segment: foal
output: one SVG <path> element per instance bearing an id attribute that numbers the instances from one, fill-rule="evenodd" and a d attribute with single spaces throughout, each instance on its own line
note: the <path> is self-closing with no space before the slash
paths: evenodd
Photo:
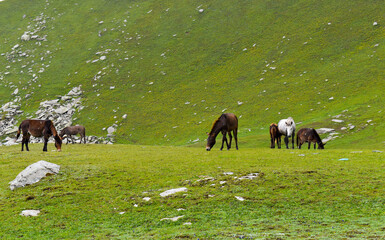
<path id="1" fill-rule="evenodd" d="M 65 144 L 68 144 L 68 138 L 70 138 L 72 142 L 73 144 L 74 142 L 72 135 L 80 134 L 80 143 L 82 142 L 82 138 L 85 145 L 86 141 L 85 132 L 85 127 L 80 125 L 75 125 L 77 126 L 72 126 L 66 127 L 60 132 L 59 136 L 63 139 L 64 135 L 67 135 L 67 143 Z"/>

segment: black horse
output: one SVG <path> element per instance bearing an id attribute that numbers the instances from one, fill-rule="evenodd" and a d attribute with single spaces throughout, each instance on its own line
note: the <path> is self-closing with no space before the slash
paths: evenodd
<path id="1" fill-rule="evenodd" d="M 238 150 L 237 134 L 238 124 L 238 120 L 235 114 L 229 113 L 224 113 L 215 121 L 209 134 L 208 133 L 209 136 L 207 140 L 206 151 L 210 151 L 216 142 L 216 138 L 220 131 L 223 134 L 222 143 L 220 150 L 222 150 L 224 145 L 225 141 L 227 146 L 228 151 L 231 147 L 231 143 L 232 139 L 231 131 L 233 131 L 234 136 L 236 145 L 236 149 Z M 226 136 L 228 132 L 228 134 L 230 138 L 229 144 L 226 137 Z"/>
<path id="2" fill-rule="evenodd" d="M 318 144 L 318 149 L 324 149 L 324 145 L 326 145 L 326 143 L 324 144 L 315 129 L 311 128 L 301 128 L 297 133 L 297 145 L 301 150 L 301 145 L 306 142 L 308 142 L 308 149 L 310 149 L 310 146 L 313 141 L 314 145 L 314 149 L 316 148 L 316 144 Z"/>

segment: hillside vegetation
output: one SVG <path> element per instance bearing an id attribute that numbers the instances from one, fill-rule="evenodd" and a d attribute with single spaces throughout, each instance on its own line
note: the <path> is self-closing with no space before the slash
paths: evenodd
<path id="1" fill-rule="evenodd" d="M 114 124 L 118 125 L 115 139 L 119 143 L 162 145 L 202 145 L 213 122 L 223 112 L 234 112 L 240 119 L 239 135 L 242 147 L 269 147 L 268 125 L 290 115 L 302 126 L 336 128 L 340 137 L 327 144 L 328 148 L 383 147 L 385 134 L 383 121 L 385 60 L 385 33 L 384 4 L 380 1 L 316 1 L 312 0 L 282 1 L 229 1 L 219 0 L 197 1 L 122 1 L 85 0 L 81 1 L 36 0 L 26 1 L 6 0 L 0 3 L 0 80 L 0 104 L 4 104 L 19 96 L 23 114 L 17 118 L 33 117 L 41 101 L 54 99 L 80 84 L 83 91 L 82 103 L 85 107 L 75 114 L 74 123 L 86 125 L 89 134 L 102 136 L 107 134 L 106 128 Z M 27 31 L 38 37 L 22 42 L 21 37 Z M 331 122 L 334 117 L 345 121 L 341 123 Z M 349 124 L 356 127 L 339 130 Z"/>

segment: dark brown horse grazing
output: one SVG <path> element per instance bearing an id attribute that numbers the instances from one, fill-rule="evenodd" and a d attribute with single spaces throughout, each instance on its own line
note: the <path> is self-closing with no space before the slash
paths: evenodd
<path id="1" fill-rule="evenodd" d="M 24 149 L 24 143 L 28 152 L 29 150 L 28 146 L 29 140 L 31 135 L 35 137 L 44 137 L 44 144 L 43 151 L 47 151 L 47 146 L 48 140 L 50 136 L 53 136 L 55 140 L 55 146 L 59 152 L 60 150 L 61 152 L 61 147 L 62 141 L 57 132 L 52 121 L 47 119 L 48 120 L 33 120 L 27 119 L 22 122 L 19 126 L 18 133 L 17 131 L 16 141 L 20 135 L 21 131 L 23 135 L 22 144 L 22 152 Z"/>
<path id="2" fill-rule="evenodd" d="M 72 126 L 66 127 L 60 132 L 59 136 L 63 139 L 64 135 L 66 135 L 67 139 L 67 145 L 68 143 L 68 138 L 70 138 L 72 142 L 73 144 L 74 142 L 72 135 L 80 134 L 80 143 L 82 142 L 82 138 L 85 145 L 86 141 L 85 130 L 85 127 L 80 125 L 75 125 L 77 126 Z"/>
<path id="3" fill-rule="evenodd" d="M 271 148 L 275 148 L 275 141 L 277 144 L 277 146 L 280 150 L 281 146 L 281 134 L 278 129 L 278 125 L 276 123 L 272 123 L 270 126 L 270 131 L 269 129 L 271 140 Z"/>
<path id="4" fill-rule="evenodd" d="M 303 128 L 299 130 L 297 134 L 297 145 L 301 150 L 301 145 L 306 142 L 308 142 L 308 149 L 310 149 L 310 146 L 313 141 L 314 145 L 314 149 L 316 148 L 316 144 L 318 144 L 318 149 L 324 149 L 324 145 L 327 143 L 323 144 L 323 143 L 320 137 L 314 128 Z"/>
<path id="5" fill-rule="evenodd" d="M 234 135 L 236 146 L 237 151 L 238 149 L 237 134 L 238 124 L 238 120 L 236 116 L 234 114 L 230 113 L 224 113 L 215 121 L 209 134 L 208 135 L 206 150 L 209 152 L 216 142 L 216 138 L 220 131 L 223 134 L 222 143 L 220 150 L 222 150 L 224 145 L 224 142 L 226 142 L 227 147 L 228 151 L 231 147 L 231 145 L 232 137 L 231 132 L 232 130 Z M 228 143 L 226 136 L 227 132 L 230 138 L 230 142 Z"/>

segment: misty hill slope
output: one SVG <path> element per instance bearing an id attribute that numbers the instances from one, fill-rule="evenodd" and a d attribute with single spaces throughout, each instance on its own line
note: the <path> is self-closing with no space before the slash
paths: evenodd
<path id="1" fill-rule="evenodd" d="M 223 112 L 232 112 L 240 117 L 241 146 L 269 146 L 268 125 L 291 115 L 302 126 L 335 128 L 340 137 L 329 143 L 330 147 L 383 147 L 385 134 L 383 119 L 384 93 L 385 20 L 383 14 L 385 7 L 381 2 L 341 1 L 241 1 L 236 4 L 231 1 L 179 1 L 162 3 L 158 1 L 58 1 L 54 0 L 22 2 L 7 0 L 0 3 L 1 38 L 0 43 L 0 104 L 5 104 L 19 95 L 21 108 L 24 112 L 19 118 L 33 116 L 42 101 L 53 99 L 80 85 L 83 91 L 82 103 L 85 107 L 75 115 L 74 123 L 86 125 L 90 135 L 107 135 L 106 128 L 114 124 L 117 128 L 115 140 L 119 143 L 182 145 L 194 144 L 201 145 L 214 120 Z M 26 41 L 20 40 L 24 34 L 34 37 Z M 331 119 L 339 119 L 345 122 L 335 123 Z"/>

